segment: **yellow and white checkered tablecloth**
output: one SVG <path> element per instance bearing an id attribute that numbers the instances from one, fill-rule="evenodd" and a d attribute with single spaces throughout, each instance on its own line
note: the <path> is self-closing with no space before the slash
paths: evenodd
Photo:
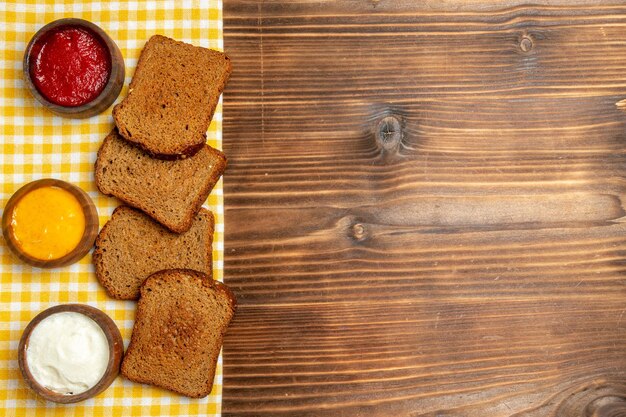
<path id="1" fill-rule="evenodd" d="M 200 46 L 222 49 L 222 0 L 184 1 L 180 0 L 150 1 L 6 0 L 0 3 L 0 91 L 0 170 L 1 199 L 3 208 L 11 195 L 23 185 L 33 180 L 50 177 L 69 181 L 83 188 L 91 197 L 98 208 L 101 226 L 108 220 L 118 201 L 100 194 L 95 186 L 93 167 L 100 144 L 113 125 L 110 109 L 90 119 L 77 120 L 62 118 L 47 111 L 29 95 L 22 78 L 22 62 L 23 52 L 31 36 L 46 23 L 64 17 L 79 17 L 93 22 L 102 27 L 118 44 L 125 59 L 126 69 L 126 82 L 118 101 L 125 96 L 142 47 L 150 36 L 157 33 Z M 0 411 L 1 416 L 172 416 L 219 415 L 221 410 L 222 369 L 220 360 L 213 391 L 206 399 L 190 399 L 150 386 L 133 383 L 119 376 L 107 390 L 95 398 L 73 405 L 61 405 L 41 400 L 26 388 L 17 365 L 17 348 L 23 329 L 36 314 L 48 307 L 63 303 L 84 303 L 100 308 L 116 322 L 127 345 L 131 335 L 136 303 L 110 299 L 96 280 L 90 254 L 77 263 L 68 267 L 48 270 L 31 267 L 13 257 L 2 238 L 0 245 Z M 216 215 L 216 232 L 213 253 L 216 279 L 223 279 L 223 220 L 222 185 L 220 181 L 209 197 L 207 205 Z M 209 145 L 221 148 L 221 103 L 215 115 L 208 134 Z"/>

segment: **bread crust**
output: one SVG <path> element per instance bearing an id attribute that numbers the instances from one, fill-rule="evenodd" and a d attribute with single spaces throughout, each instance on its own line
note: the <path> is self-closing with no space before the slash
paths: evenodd
<path id="1" fill-rule="evenodd" d="M 202 147 L 206 141 L 206 133 L 208 129 L 221 95 L 230 77 L 232 70 L 232 64 L 230 58 L 221 52 L 191 45 L 171 39 L 161 35 L 154 35 L 148 40 L 139 58 L 136 70 L 129 87 L 129 93 L 125 99 L 113 108 L 113 117 L 120 134 L 127 140 L 133 142 L 153 157 L 161 159 L 180 159 L 195 155 Z M 155 50 L 161 47 L 167 49 L 174 54 L 178 51 L 184 51 L 186 55 L 192 54 L 195 61 L 186 64 L 190 66 L 202 66 L 217 73 L 217 79 L 209 86 L 210 90 L 207 94 L 208 101 L 199 106 L 193 106 L 183 113 L 171 111 L 163 111 L 162 118 L 164 123 L 171 122 L 183 125 L 188 118 L 201 117 L 199 129 L 192 137 L 174 139 L 180 141 L 172 145 L 168 141 L 158 140 L 145 132 L 151 128 L 141 127 L 129 120 L 127 116 L 139 117 L 137 106 L 144 106 L 148 103 L 155 104 L 164 97 L 148 97 L 138 96 L 136 90 L 144 83 L 155 83 L 156 75 L 153 68 L 149 69 L 150 64 L 160 52 Z M 167 71 L 168 66 L 178 62 L 170 54 L 161 58 L 161 64 L 159 68 L 167 73 L 167 77 L 185 77 L 184 71 Z M 174 93 L 179 97 L 178 92 L 168 92 L 169 98 Z M 188 89 L 194 87 L 186 83 Z M 209 80 L 203 80 L 206 84 Z"/>
<path id="2" fill-rule="evenodd" d="M 126 204 L 141 210 L 155 220 L 174 232 L 182 233 L 190 229 L 194 217 L 208 197 L 211 191 L 227 167 L 227 159 L 224 153 L 206 144 L 202 145 L 216 158 L 215 166 L 211 168 L 210 174 L 203 183 L 198 186 L 197 197 L 185 207 L 176 208 L 184 214 L 179 222 L 169 218 L 159 211 L 154 210 L 157 203 L 139 194 L 125 192 L 119 187 L 110 187 L 105 184 L 105 158 L 103 154 L 113 140 L 122 140 L 115 128 L 104 140 L 97 154 L 95 165 L 95 180 L 97 188 L 105 195 L 114 196 Z M 175 161 L 155 160 L 157 164 L 165 166 L 176 163 Z M 135 148 L 139 152 L 143 152 L 131 143 L 125 141 L 130 148 Z M 119 177 L 119 181 L 124 180 Z M 197 153 L 194 157 L 198 157 Z"/>
<path id="3" fill-rule="evenodd" d="M 160 271 L 150 276 L 141 287 L 141 295 L 137 309 L 137 314 L 130 343 L 121 366 L 121 374 L 131 381 L 155 385 L 192 398 L 200 398 L 209 395 L 212 389 L 217 361 L 223 342 L 223 337 L 236 309 L 236 299 L 231 290 L 223 283 L 207 279 L 205 275 L 196 271 L 185 269 L 173 269 Z M 201 385 L 191 388 L 186 388 L 176 384 L 173 380 L 179 377 L 187 377 L 182 369 L 166 369 L 171 373 L 165 376 L 154 369 L 150 369 L 141 376 L 137 371 L 137 367 L 149 367 L 146 361 L 141 361 L 145 356 L 159 350 L 167 341 L 167 322 L 164 326 L 165 332 L 159 334 L 157 340 L 146 341 L 142 339 L 151 336 L 149 326 L 154 325 L 155 321 L 165 321 L 169 319 L 161 314 L 156 317 L 150 316 L 150 306 L 145 303 L 156 302 L 149 298 L 153 287 L 157 286 L 160 280 L 173 280 L 182 278 L 193 281 L 193 286 L 200 290 L 206 290 L 222 296 L 227 300 L 229 310 L 227 320 L 220 328 L 206 360 L 210 361 L 207 378 Z M 207 311 L 198 312 L 198 314 L 207 313 Z M 188 334 L 196 334 L 192 330 Z M 175 354 L 168 351 L 167 355 Z"/>
<path id="4" fill-rule="evenodd" d="M 152 273 L 164 268 L 171 268 L 175 266 L 196 267 L 212 279 L 212 246 L 215 220 L 213 214 L 202 207 L 193 220 L 198 222 L 189 231 L 201 232 L 204 236 L 203 240 L 197 242 L 194 238 L 195 234 L 188 238 L 185 233 L 179 235 L 169 232 L 140 211 L 128 206 L 121 205 L 117 207 L 96 238 L 92 259 L 95 269 L 96 278 L 112 298 L 126 300 L 135 300 L 139 298 L 141 283 Z M 145 238 L 144 241 L 130 242 L 124 241 L 123 236 L 111 236 L 111 233 L 119 232 L 127 224 L 119 222 L 132 222 Z M 139 246 L 148 247 L 151 243 L 145 240 L 161 239 L 167 242 L 167 247 L 162 247 L 158 254 L 152 254 L 152 249 L 143 251 Z M 119 255 L 119 247 L 111 247 L 114 241 L 133 257 L 132 261 L 123 257 L 119 258 L 114 255 Z M 184 251 L 185 255 L 174 256 L 167 251 Z M 126 231 L 130 236 L 138 230 Z M 145 275 L 139 275 L 140 271 L 146 273 L 146 267 L 149 272 Z M 134 262 L 138 262 L 141 266 L 133 267 Z M 206 243 L 205 247 L 198 247 L 202 243 Z M 147 256 L 141 256 L 146 252 L 151 253 Z M 209 220 L 204 221 L 203 217 Z M 158 260 L 153 259 L 158 256 Z"/>

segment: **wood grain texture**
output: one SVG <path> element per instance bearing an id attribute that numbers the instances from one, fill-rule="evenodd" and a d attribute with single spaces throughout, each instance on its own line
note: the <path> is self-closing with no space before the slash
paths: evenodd
<path id="1" fill-rule="evenodd" d="M 532 5 L 510 1 L 408 1 L 274 2 L 236 0 L 224 2 L 225 49 L 232 59 L 234 71 L 224 97 L 224 148 L 230 164 L 225 176 L 225 281 L 238 295 L 239 309 L 224 343 L 224 415 L 447 416 L 605 417 L 626 415 L 626 237 L 625 232 L 626 114 L 614 104 L 626 97 L 626 4 L 590 1 L 548 2 Z"/>

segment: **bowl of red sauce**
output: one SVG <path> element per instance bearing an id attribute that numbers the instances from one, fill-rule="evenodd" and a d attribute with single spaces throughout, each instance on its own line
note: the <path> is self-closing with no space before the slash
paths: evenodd
<path id="1" fill-rule="evenodd" d="M 119 95 L 124 82 L 125 74 L 124 60 L 118 46 L 100 27 L 86 20 L 75 18 L 65 18 L 48 23 L 35 34 L 29 43 L 24 54 L 23 67 L 25 83 L 35 98 L 52 112 L 65 117 L 80 118 L 90 117 L 106 110 Z"/>

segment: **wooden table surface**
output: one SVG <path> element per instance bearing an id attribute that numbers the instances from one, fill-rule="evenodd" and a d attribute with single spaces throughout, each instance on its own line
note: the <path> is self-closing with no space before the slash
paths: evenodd
<path id="1" fill-rule="evenodd" d="M 605 417 L 626 415 L 626 230 L 624 201 L 626 188 L 626 113 L 615 104 L 626 97 L 626 2 L 544 1 L 544 5 L 513 1 L 440 0 L 424 1 L 275 1 L 224 0 L 225 49 L 233 59 L 234 73 L 224 95 L 224 148 L 230 162 L 225 178 L 225 280 L 237 294 L 240 308 L 225 340 L 223 410 L 226 416 L 450 416 Z"/>

